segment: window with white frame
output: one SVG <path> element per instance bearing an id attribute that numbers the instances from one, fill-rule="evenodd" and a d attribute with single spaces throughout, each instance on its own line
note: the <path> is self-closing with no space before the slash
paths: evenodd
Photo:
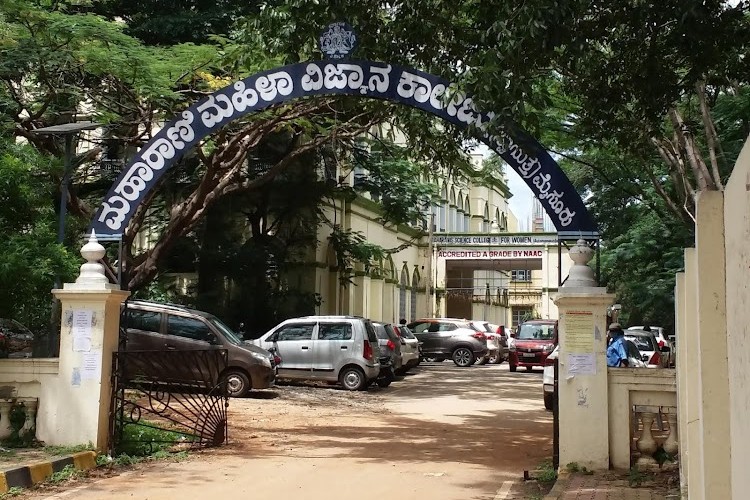
<path id="1" fill-rule="evenodd" d="M 532 282 L 532 274 L 531 270 L 525 269 L 519 270 L 511 270 L 511 281 L 522 282 Z"/>

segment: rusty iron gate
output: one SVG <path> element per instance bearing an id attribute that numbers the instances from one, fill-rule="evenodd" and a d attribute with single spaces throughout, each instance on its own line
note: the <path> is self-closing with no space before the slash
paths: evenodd
<path id="1" fill-rule="evenodd" d="M 158 449 L 173 448 L 178 444 L 184 448 L 216 446 L 227 441 L 227 419 L 228 397 L 225 383 L 219 378 L 228 365 L 227 349 L 151 351 L 128 351 L 124 349 L 126 341 L 124 326 L 126 305 L 120 319 L 120 340 L 119 351 L 113 353 L 112 364 L 112 385 L 109 430 L 109 454 L 150 454 Z"/>

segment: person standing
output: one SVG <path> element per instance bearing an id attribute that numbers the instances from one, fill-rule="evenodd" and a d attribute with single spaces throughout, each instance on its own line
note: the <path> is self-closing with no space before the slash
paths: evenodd
<path id="1" fill-rule="evenodd" d="M 624 332 L 619 323 L 612 323 L 609 327 L 609 333 L 610 341 L 606 351 L 607 362 L 607 366 L 612 367 L 628 367 L 629 364 L 625 342 Z"/>

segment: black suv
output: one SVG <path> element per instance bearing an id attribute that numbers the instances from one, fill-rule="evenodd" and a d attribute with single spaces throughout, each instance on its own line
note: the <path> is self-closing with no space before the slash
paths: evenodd
<path id="1" fill-rule="evenodd" d="M 446 359 L 452 359 L 457 366 L 462 367 L 471 366 L 476 360 L 485 356 L 488 352 L 486 336 L 472 328 L 468 321 L 460 319 L 446 318 L 419 319 L 407 325 L 419 341 L 422 354 L 425 360 L 431 360 L 442 361 Z"/>

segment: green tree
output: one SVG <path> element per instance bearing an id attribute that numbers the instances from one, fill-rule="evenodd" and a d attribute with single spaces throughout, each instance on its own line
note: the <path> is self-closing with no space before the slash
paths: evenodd
<path id="1" fill-rule="evenodd" d="M 51 312 L 51 297 L 49 290 L 54 286 L 56 276 L 69 281 L 75 277 L 80 260 L 79 256 L 71 253 L 56 242 L 58 217 L 51 202 L 54 197 L 55 186 L 49 180 L 49 171 L 59 169 L 60 165 L 49 158 L 41 156 L 30 146 L 10 144 L 6 141 L 0 141 L 0 317 L 15 319 L 25 324 L 38 334 L 47 330 Z"/>

